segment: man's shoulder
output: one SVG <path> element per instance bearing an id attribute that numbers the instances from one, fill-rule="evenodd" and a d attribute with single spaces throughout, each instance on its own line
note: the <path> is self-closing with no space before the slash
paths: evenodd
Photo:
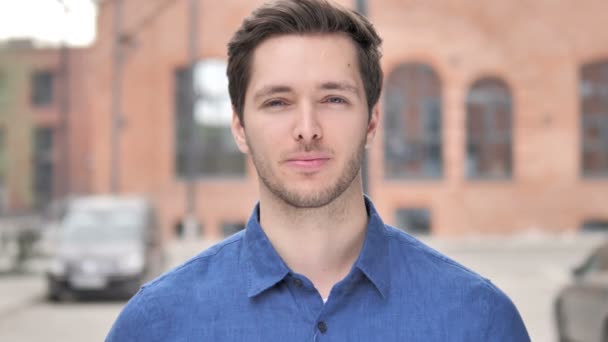
<path id="1" fill-rule="evenodd" d="M 243 230 L 206 249 L 195 256 L 146 284 L 141 288 L 147 292 L 152 292 L 156 290 L 161 290 L 174 287 L 184 288 L 185 282 L 195 283 L 199 286 L 213 280 L 217 280 L 228 273 L 227 270 L 235 271 L 240 262 L 241 243 L 244 235 L 244 230 Z"/>
<path id="2" fill-rule="evenodd" d="M 499 340 L 530 341 L 525 327 L 517 310 L 510 298 L 489 280 L 442 253 L 438 251 L 416 238 L 400 230 L 390 226 L 384 226 L 384 232 L 388 236 L 390 255 L 397 262 L 398 270 L 391 273 L 392 280 L 396 290 L 405 298 L 414 298 L 430 310 L 436 310 L 434 314 L 447 308 L 458 307 L 471 324 L 479 326 L 487 336 L 492 336 Z M 470 320 L 476 316 L 479 320 Z M 438 301 L 442 305 L 435 305 Z"/>
<path id="3" fill-rule="evenodd" d="M 159 341 L 168 340 L 163 337 L 170 333 L 168 322 L 180 322 L 190 319 L 195 316 L 200 317 L 202 313 L 209 312 L 219 309 L 223 296 L 222 291 L 237 291 L 243 273 L 238 271 L 240 260 L 240 248 L 243 232 L 236 234 L 217 244 L 203 251 L 189 260 L 144 285 L 128 302 L 115 322 L 106 341 L 132 340 Z"/>
<path id="4" fill-rule="evenodd" d="M 491 281 L 474 271 L 458 262 L 441 252 L 431 247 L 417 238 L 401 230 L 385 224 L 385 232 L 389 238 L 392 257 L 397 259 L 408 272 L 400 275 L 408 278 L 411 272 L 415 272 L 417 277 L 425 280 L 432 281 L 437 285 L 445 284 L 451 286 L 456 286 L 474 288 L 479 291 L 488 291 L 490 295 L 504 296 L 503 292 L 494 285 Z"/>

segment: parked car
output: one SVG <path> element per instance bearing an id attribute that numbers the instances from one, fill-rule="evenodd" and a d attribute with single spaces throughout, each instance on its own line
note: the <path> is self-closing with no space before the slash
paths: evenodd
<path id="1" fill-rule="evenodd" d="M 555 311 L 556 325 L 560 342 L 572 341 L 581 342 L 608 342 L 608 242 L 599 247 L 578 267 L 573 270 L 573 281 L 564 288 L 558 295 L 555 302 Z"/>
<path id="2" fill-rule="evenodd" d="M 73 297 L 80 294 L 99 295 L 109 295 L 115 297 L 128 297 L 134 294 L 144 282 L 158 275 L 163 271 L 165 255 L 162 245 L 161 232 L 154 207 L 147 200 L 137 197 L 96 196 L 79 198 L 71 200 L 59 225 L 55 242 L 54 254 L 51 258 L 47 270 L 48 298 L 55 301 Z"/>

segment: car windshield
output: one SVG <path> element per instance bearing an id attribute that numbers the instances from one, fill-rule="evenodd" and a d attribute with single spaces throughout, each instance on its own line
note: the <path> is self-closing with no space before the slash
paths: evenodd
<path id="1" fill-rule="evenodd" d="M 111 241 L 127 241 L 139 239 L 142 233 L 142 225 L 140 212 L 127 208 L 95 209 L 91 208 L 86 210 L 80 210 L 69 213 L 65 218 L 62 236 L 63 240 L 67 242 L 88 242 Z"/>

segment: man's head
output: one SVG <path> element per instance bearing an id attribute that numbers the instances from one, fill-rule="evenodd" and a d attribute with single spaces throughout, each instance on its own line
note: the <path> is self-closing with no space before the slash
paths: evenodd
<path id="1" fill-rule="evenodd" d="M 364 85 L 369 113 L 377 103 L 382 89 L 383 76 L 380 64 L 381 53 L 379 49 L 382 41 L 369 21 L 364 17 L 355 12 L 324 0 L 280 0 L 267 3 L 253 12 L 249 17 L 244 20 L 241 26 L 233 36 L 228 45 L 228 66 L 227 71 L 229 82 L 229 91 L 233 107 L 243 124 L 245 99 L 251 77 L 253 54 L 256 48 L 267 39 L 283 35 L 305 35 L 338 33 L 346 35 L 356 44 L 359 73 Z"/>
<path id="2" fill-rule="evenodd" d="M 260 180 L 260 194 L 262 198 L 276 198 L 296 208 L 317 208 L 325 206 L 346 193 L 355 196 L 361 191 L 359 172 L 365 146 L 374 138 L 379 118 L 377 102 L 381 90 L 382 76 L 379 64 L 379 38 L 366 20 L 355 13 L 321 0 L 284 0 L 265 5 L 248 17 L 229 45 L 229 87 L 235 111 L 232 123 L 232 130 L 239 149 L 251 156 Z"/>

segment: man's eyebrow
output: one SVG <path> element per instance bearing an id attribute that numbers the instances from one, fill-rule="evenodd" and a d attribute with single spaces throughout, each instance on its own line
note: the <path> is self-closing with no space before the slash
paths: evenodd
<path id="1" fill-rule="evenodd" d="M 321 84 L 320 88 L 324 90 L 337 90 L 350 92 L 354 94 L 358 97 L 359 97 L 359 89 L 355 86 L 348 83 L 342 82 L 326 82 Z"/>
<path id="2" fill-rule="evenodd" d="M 293 92 L 292 88 L 288 86 L 280 85 L 269 85 L 271 86 L 266 86 L 254 93 L 254 100 L 258 100 L 260 98 L 280 93 L 286 93 Z"/>

